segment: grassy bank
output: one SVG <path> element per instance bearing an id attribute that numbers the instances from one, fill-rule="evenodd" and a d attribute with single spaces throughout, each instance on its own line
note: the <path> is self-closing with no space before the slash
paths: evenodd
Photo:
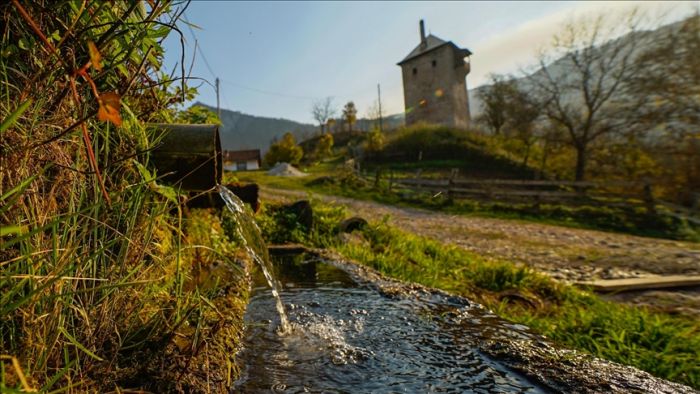
<path id="1" fill-rule="evenodd" d="M 442 289 L 478 301 L 507 319 L 525 324 L 562 345 L 581 350 L 606 359 L 637 367 L 663 378 L 700 388 L 700 323 L 686 318 L 656 312 L 646 309 L 608 302 L 589 292 L 556 282 L 523 266 L 519 266 L 507 261 L 485 258 L 461 249 L 401 231 L 379 221 L 341 240 L 335 231 L 335 226 L 345 215 L 344 209 L 314 202 L 316 225 L 311 232 L 306 232 L 282 211 L 266 206 L 259 220 L 266 237 L 273 242 L 291 241 L 332 248 L 346 256 L 392 277 Z"/>
<path id="2" fill-rule="evenodd" d="M 245 276 L 230 233 L 226 233 L 219 217 L 204 211 L 188 212 L 182 204 L 182 196 L 173 188 L 160 184 L 151 161 L 151 151 L 159 144 L 159 137 L 147 122 L 172 122 L 176 112 L 171 105 L 196 93 L 175 76 L 162 73 L 163 40 L 176 26 L 183 4 L 109 1 L 35 2 L 2 2 L 0 9 L 5 21 L 0 60 L 0 235 L 0 392 L 102 392 L 136 390 L 204 392 L 222 390 L 236 377 L 231 359 L 241 327 L 240 321 L 246 297 Z M 232 268 L 228 283 L 213 283 L 201 275 L 215 266 Z"/>

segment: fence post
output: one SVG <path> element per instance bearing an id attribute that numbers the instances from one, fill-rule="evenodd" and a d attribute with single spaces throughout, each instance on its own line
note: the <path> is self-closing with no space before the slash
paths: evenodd
<path id="1" fill-rule="evenodd" d="M 643 198 L 647 212 L 647 214 L 652 215 L 656 215 L 657 213 L 655 207 L 655 203 L 652 191 L 652 187 L 650 183 L 645 183 L 643 191 Z"/>
<path id="2" fill-rule="evenodd" d="M 535 197 L 533 207 L 534 211 L 537 213 L 541 212 L 540 211 L 540 207 L 541 201 L 542 199 L 540 194 L 539 193 L 535 195 Z"/>
<path id="3" fill-rule="evenodd" d="M 394 179 L 394 175 L 393 171 L 390 171 L 389 182 L 388 189 L 390 193 L 392 190 L 393 183 Z"/>
<path id="4" fill-rule="evenodd" d="M 375 175 L 375 179 L 374 184 L 375 188 L 378 188 L 380 183 L 381 171 L 381 167 L 377 167 Z"/>
<path id="5" fill-rule="evenodd" d="M 447 191 L 447 197 L 449 202 L 452 203 L 454 196 L 454 194 L 452 190 L 454 186 L 454 180 L 457 176 L 458 172 L 458 169 L 454 168 L 451 171 L 451 172 L 450 176 L 448 180 Z"/>

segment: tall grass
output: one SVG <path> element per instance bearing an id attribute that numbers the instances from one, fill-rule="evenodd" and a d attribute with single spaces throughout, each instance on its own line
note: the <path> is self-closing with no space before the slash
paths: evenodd
<path id="1" fill-rule="evenodd" d="M 195 260 L 201 267 L 202 254 L 196 245 L 203 237 L 186 238 L 188 222 L 183 221 L 177 191 L 157 183 L 156 174 L 150 170 L 149 153 L 159 142 L 145 122 L 170 120 L 170 105 L 192 91 L 162 72 L 162 39 L 173 29 L 182 9 L 179 3 L 94 1 L 4 2 L 0 9 L 4 22 L 0 64 L 0 118 L 1 153 L 0 187 L 0 391 L 107 391 L 138 387 L 183 388 L 193 350 L 209 339 L 204 333 L 211 329 L 214 305 L 209 294 L 191 285 L 192 265 Z M 104 103 L 96 95 L 114 91 L 121 99 L 121 127 L 101 121 L 94 116 Z M 178 348 L 174 339 L 195 335 L 189 352 Z M 101 55 L 101 62 L 88 51 L 88 41 L 94 42 Z"/>

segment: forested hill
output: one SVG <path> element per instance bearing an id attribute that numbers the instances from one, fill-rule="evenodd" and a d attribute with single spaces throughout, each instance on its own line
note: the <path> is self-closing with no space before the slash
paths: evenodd
<path id="1" fill-rule="evenodd" d="M 221 116 L 223 125 L 220 129 L 223 149 L 228 150 L 259 149 L 265 152 L 274 138 L 280 138 L 285 132 L 290 132 L 300 141 L 308 139 L 320 130 L 317 125 L 302 123 L 286 119 L 257 116 L 229 110 L 221 109 Z M 384 117 L 384 128 L 393 128 L 403 125 L 404 120 L 403 113 Z M 376 121 L 362 118 L 357 120 L 356 129 L 366 131 L 372 128 Z M 217 108 L 198 102 L 192 106 L 201 106 L 215 112 Z"/>
<path id="2" fill-rule="evenodd" d="M 223 150 L 259 149 L 266 151 L 269 146 L 272 139 L 279 138 L 286 132 L 292 132 L 298 140 L 304 139 L 304 137 L 309 136 L 318 129 L 317 126 L 301 123 L 286 119 L 263 117 L 246 114 L 236 111 L 221 109 L 221 119 L 223 124 L 220 130 Z M 197 102 L 193 105 L 204 107 L 216 112 L 216 108 L 202 103 Z"/>

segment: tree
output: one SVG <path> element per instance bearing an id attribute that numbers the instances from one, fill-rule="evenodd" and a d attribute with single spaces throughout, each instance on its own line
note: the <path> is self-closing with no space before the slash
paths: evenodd
<path id="1" fill-rule="evenodd" d="M 286 132 L 280 141 L 272 143 L 269 150 L 266 154 L 264 160 L 268 166 L 272 166 L 280 162 L 284 162 L 296 165 L 298 164 L 303 156 L 303 149 L 297 145 L 294 137 L 290 132 Z"/>
<path id="2" fill-rule="evenodd" d="M 491 82 L 489 86 L 479 89 L 477 95 L 482 102 L 483 108 L 483 113 L 478 117 L 477 121 L 486 125 L 494 135 L 499 135 L 506 122 L 506 104 L 508 96 L 510 96 L 514 87 L 512 80 L 507 80 L 502 76 L 491 73 L 490 78 Z"/>
<path id="3" fill-rule="evenodd" d="M 331 118 L 327 120 L 326 125 L 328 132 L 332 134 L 333 130 L 337 123 L 336 119 L 332 118 Z"/>
<path id="4" fill-rule="evenodd" d="M 534 96 L 518 86 L 518 81 L 501 75 L 491 74 L 491 84 L 479 90 L 478 94 L 483 103 L 484 109 L 483 113 L 478 120 L 486 125 L 494 135 L 503 135 L 509 140 L 516 143 L 518 152 L 523 158 L 523 164 L 527 165 L 531 148 L 537 140 L 536 129 L 536 122 L 541 114 L 540 106 Z"/>
<path id="5" fill-rule="evenodd" d="M 384 136 L 377 127 L 367 134 L 367 151 L 372 152 L 376 152 L 380 151 L 383 147 L 385 141 Z"/>
<path id="6" fill-rule="evenodd" d="M 569 145 L 576 151 L 575 178 L 578 182 L 585 179 L 591 144 L 606 135 L 611 135 L 624 129 L 624 120 L 619 115 L 618 103 L 625 100 L 622 96 L 624 83 L 637 72 L 634 56 L 644 35 L 637 31 L 640 21 L 639 15 L 634 11 L 623 20 L 612 20 L 603 15 L 591 20 L 585 19 L 568 23 L 560 34 L 554 37 L 553 47 L 540 55 L 539 62 L 541 69 L 528 79 L 541 99 L 543 112 L 550 121 L 566 129 Z M 623 38 L 613 39 L 627 32 Z"/>
<path id="7" fill-rule="evenodd" d="M 331 155 L 334 142 L 333 136 L 329 133 L 325 133 L 319 137 L 318 141 L 315 148 L 315 155 L 317 159 L 322 159 Z"/>
<path id="8" fill-rule="evenodd" d="M 325 127 L 329 119 L 330 119 L 334 116 L 336 111 L 333 107 L 332 101 L 333 101 L 332 97 L 327 97 L 324 99 L 320 100 L 313 103 L 312 108 L 312 116 L 319 124 L 322 135 L 325 131 Z"/>
<path id="9" fill-rule="evenodd" d="M 374 100 L 367 110 L 366 115 L 367 119 L 371 121 L 370 126 L 371 124 L 370 130 L 373 130 L 375 128 L 380 128 L 380 119 L 382 115 L 380 109 L 380 104 L 378 100 Z"/>
<path id="10" fill-rule="evenodd" d="M 675 189 L 679 202 L 693 204 L 693 193 L 700 191 L 700 149 L 698 138 L 700 132 L 697 126 L 700 122 L 700 41 L 700 11 L 696 11 L 694 15 L 675 25 L 665 28 L 665 34 L 659 37 L 638 56 L 637 63 L 641 71 L 632 77 L 626 87 L 629 95 L 636 98 L 630 110 L 630 121 L 642 129 L 652 129 L 658 138 L 649 139 L 654 146 L 655 155 L 666 169 L 666 179 L 670 189 Z"/>
<path id="11" fill-rule="evenodd" d="M 221 122 L 218 117 L 214 112 L 207 108 L 199 105 L 194 105 L 183 111 L 179 111 L 175 116 L 175 120 L 180 123 L 193 124 L 216 124 L 221 125 Z"/>
<path id="12" fill-rule="evenodd" d="M 356 121 L 357 111 L 354 102 L 350 101 L 343 107 L 343 118 L 348 125 L 350 133 L 353 131 L 353 125 Z"/>
<path id="13" fill-rule="evenodd" d="M 512 83 L 510 88 L 507 90 L 508 96 L 506 96 L 505 118 L 506 122 L 505 126 L 509 134 L 519 142 L 522 146 L 522 152 L 519 152 L 523 158 L 523 165 L 527 165 L 530 153 L 532 147 L 538 139 L 536 132 L 536 123 L 541 114 L 541 109 L 539 104 L 533 96 L 525 91 L 517 87 L 516 83 Z"/>

